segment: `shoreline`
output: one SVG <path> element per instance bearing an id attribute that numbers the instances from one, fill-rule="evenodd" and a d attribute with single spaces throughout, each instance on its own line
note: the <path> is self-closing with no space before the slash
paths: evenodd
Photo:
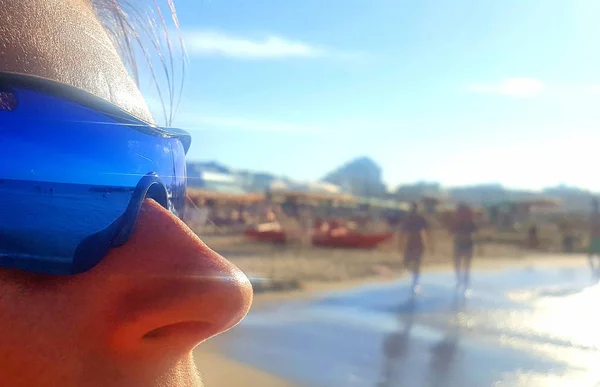
<path id="1" fill-rule="evenodd" d="M 291 387 L 296 385 L 290 382 L 245 364 L 229 358 L 220 351 L 219 342 L 227 339 L 226 334 L 198 346 L 194 352 L 194 357 L 206 387 L 231 387 L 243 385 L 248 385 L 266 387 Z M 251 310 L 257 310 L 279 303 L 311 299 L 328 292 L 348 290 L 365 285 L 392 282 L 405 277 L 405 272 L 399 274 L 390 270 L 379 275 L 350 280 L 326 282 L 305 282 L 302 289 L 278 292 L 268 292 L 255 295 Z M 471 269 L 476 271 L 503 270 L 517 268 L 554 267 L 587 267 L 587 258 L 583 255 L 554 255 L 533 254 L 513 259 L 503 258 L 475 258 Z M 426 273 L 453 270 L 453 265 L 449 262 L 425 264 L 421 273 Z"/>
<path id="2" fill-rule="evenodd" d="M 292 290 L 267 292 L 255 294 L 251 311 L 262 308 L 274 303 L 311 299 L 323 293 L 348 290 L 365 285 L 397 281 L 408 276 L 405 271 L 399 274 L 390 270 L 389 272 L 366 277 L 339 281 L 324 282 L 320 281 L 310 281 L 303 283 L 302 288 Z M 533 255 L 516 258 L 474 258 L 471 270 L 478 271 L 503 270 L 522 267 L 580 267 L 587 266 L 587 257 L 578 254 L 569 256 L 559 255 Z M 454 270 L 452 262 L 435 262 L 437 263 L 424 264 L 422 268 L 422 274 L 436 272 Z"/>

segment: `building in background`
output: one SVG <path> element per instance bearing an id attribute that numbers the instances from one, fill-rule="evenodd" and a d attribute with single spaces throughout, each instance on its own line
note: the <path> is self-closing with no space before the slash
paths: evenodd
<path id="1" fill-rule="evenodd" d="M 188 187 L 209 191 L 231 194 L 242 194 L 247 193 L 243 185 L 243 181 L 239 176 L 229 169 L 215 162 L 209 162 L 207 163 L 188 163 L 187 167 L 188 177 L 187 183 Z"/>

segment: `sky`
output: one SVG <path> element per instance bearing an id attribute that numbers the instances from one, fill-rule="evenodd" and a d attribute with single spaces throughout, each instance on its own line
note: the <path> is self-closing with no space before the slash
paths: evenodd
<path id="1" fill-rule="evenodd" d="M 382 167 L 384 181 L 389 187 L 417 181 L 437 181 L 447 186 L 495 182 L 514 188 L 538 189 L 562 183 L 600 191 L 600 178 L 596 178 L 596 165 L 600 164 L 600 28 L 600 1 L 594 0 L 234 0 L 175 0 L 188 56 L 188 65 L 181 102 L 171 125 L 189 130 L 194 138 L 188 160 L 215 160 L 231 167 L 271 172 L 301 180 L 316 180 L 355 157 L 369 156 Z M 149 87 L 142 88 L 156 117 L 163 117 Z"/>

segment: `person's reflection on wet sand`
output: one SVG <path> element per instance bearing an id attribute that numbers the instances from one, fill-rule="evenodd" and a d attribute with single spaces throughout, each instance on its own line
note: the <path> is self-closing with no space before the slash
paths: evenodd
<path id="1" fill-rule="evenodd" d="M 382 346 L 383 354 L 383 363 L 381 381 L 376 385 L 379 387 L 392 387 L 395 380 L 402 377 L 398 369 L 401 362 L 398 360 L 405 357 L 408 352 L 410 340 L 410 333 L 413 325 L 415 308 L 415 297 L 413 296 L 404 304 L 398 310 L 397 315 L 400 325 L 398 329 L 393 331 L 384 337 Z"/>
<path id="2" fill-rule="evenodd" d="M 460 295 L 455 295 L 450 311 L 454 315 L 446 329 L 443 338 L 432 347 L 431 352 L 430 366 L 431 386 L 434 387 L 450 386 L 453 379 L 450 374 L 456 362 L 457 358 L 458 345 L 460 337 L 460 324 L 458 320 L 460 313 L 464 311 L 466 299 Z"/>

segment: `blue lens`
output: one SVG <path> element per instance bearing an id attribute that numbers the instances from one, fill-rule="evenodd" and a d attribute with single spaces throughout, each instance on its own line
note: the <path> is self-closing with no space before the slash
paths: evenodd
<path id="1" fill-rule="evenodd" d="M 0 265 L 46 273 L 69 274 L 84 271 L 95 265 L 105 255 L 109 248 L 124 243 L 131 233 L 143 197 L 151 196 L 176 215 L 182 218 L 185 201 L 185 148 L 179 139 L 135 121 L 124 123 L 109 116 L 59 97 L 30 90 L 14 88 L 12 92 L 18 101 L 15 109 L 0 111 Z"/>

